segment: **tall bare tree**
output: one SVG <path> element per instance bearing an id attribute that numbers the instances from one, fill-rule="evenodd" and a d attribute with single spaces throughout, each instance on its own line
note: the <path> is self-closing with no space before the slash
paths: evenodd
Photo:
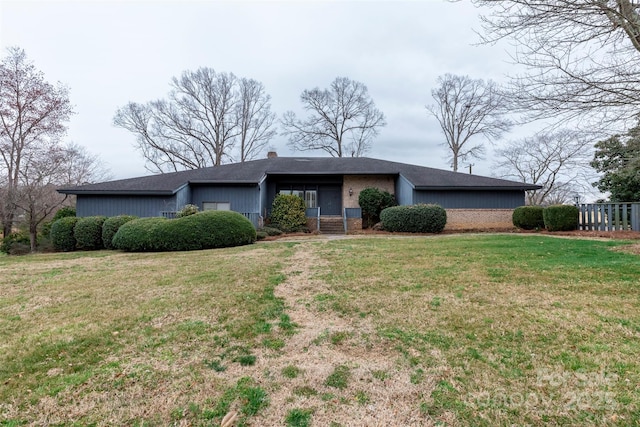
<path id="1" fill-rule="evenodd" d="M 254 159 L 258 157 L 272 138 L 276 135 L 276 131 L 274 127 L 275 115 L 270 110 L 270 96 L 266 94 L 263 85 L 255 80 L 243 78 L 238 81 L 238 87 L 239 101 L 236 108 L 236 120 L 239 129 L 238 140 L 239 158 L 240 162 Z"/>
<path id="2" fill-rule="evenodd" d="M 334 157 L 343 157 L 347 156 L 358 157 L 363 156 L 370 148 L 373 140 L 379 133 L 380 129 L 386 125 L 384 114 L 377 109 L 364 84 L 344 77 L 338 77 L 331 84 L 330 88 L 322 90 L 318 88 L 303 91 L 301 98 L 304 108 L 310 115 L 305 119 L 298 119 L 295 113 L 291 111 L 285 113 L 282 120 L 285 135 L 289 136 L 289 145 L 292 149 L 301 151 L 322 150 Z"/>
<path id="3" fill-rule="evenodd" d="M 640 109 L 640 79 L 637 74 L 640 67 L 640 9 L 637 1 L 623 0 L 551 0 L 547 1 L 531 0 L 474 0 L 475 4 L 489 8 L 490 12 L 483 18 L 484 42 L 493 42 L 503 39 L 509 39 L 515 43 L 517 49 L 513 55 L 515 62 L 524 65 L 526 70 L 523 74 L 513 77 L 513 90 L 515 103 L 530 119 L 553 118 L 559 121 L 576 118 L 608 126 L 635 121 L 635 116 Z"/>
<path id="4" fill-rule="evenodd" d="M 66 132 L 66 123 L 73 112 L 68 96 L 68 89 L 61 84 L 53 85 L 45 81 L 42 72 L 38 71 L 22 49 L 14 47 L 8 49 L 8 53 L 0 64 L 0 156 L 2 160 L 0 164 L 0 172 L 4 178 L 0 181 L 3 185 L 0 215 L 5 236 L 11 233 L 17 210 L 18 193 L 21 177 L 24 173 L 26 160 L 32 154 L 57 145 L 60 139 Z"/>
<path id="5" fill-rule="evenodd" d="M 592 155 L 592 140 L 584 135 L 575 131 L 565 129 L 549 133 L 540 133 L 532 137 L 509 142 L 505 148 L 496 150 L 496 160 L 495 165 L 496 175 L 503 177 L 533 184 L 541 185 L 542 189 L 528 191 L 526 203 L 532 205 L 540 205 L 569 202 L 573 195 L 581 192 L 590 187 L 589 183 L 593 176 L 593 172 L 588 165 Z"/>
<path id="6" fill-rule="evenodd" d="M 445 145 L 450 149 L 452 170 L 458 172 L 459 163 L 469 158 L 482 158 L 486 148 L 480 143 L 472 144 L 472 139 L 477 136 L 484 137 L 490 141 L 498 139 L 511 128 L 512 122 L 504 117 L 507 107 L 505 96 L 498 85 L 494 82 L 457 75 L 447 74 L 438 78 L 438 87 L 431 92 L 436 103 L 425 107 L 437 119 L 445 136 Z"/>
<path id="7" fill-rule="evenodd" d="M 270 110 L 270 99 L 261 83 L 250 79 L 238 79 L 233 73 L 219 73 L 210 68 L 201 68 L 195 71 L 184 71 L 180 78 L 173 77 L 168 99 L 153 101 L 146 104 L 130 103 L 116 111 L 114 124 L 136 134 L 138 148 L 147 162 L 147 168 L 154 172 L 174 171 L 220 165 L 226 160 L 236 157 L 243 161 L 255 158 L 275 134 L 273 123 L 276 117 Z"/>

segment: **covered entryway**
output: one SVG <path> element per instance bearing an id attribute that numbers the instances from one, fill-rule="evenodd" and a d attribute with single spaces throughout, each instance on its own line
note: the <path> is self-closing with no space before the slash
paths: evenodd
<path id="1" fill-rule="evenodd" d="M 342 190 L 341 186 L 333 185 L 320 185 L 318 188 L 318 205 L 320 208 L 320 216 L 331 216 L 342 215 Z"/>

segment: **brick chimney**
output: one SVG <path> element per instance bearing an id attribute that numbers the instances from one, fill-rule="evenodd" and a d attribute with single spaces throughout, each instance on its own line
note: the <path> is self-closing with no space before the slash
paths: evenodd
<path id="1" fill-rule="evenodd" d="M 275 151 L 269 151 L 267 155 L 267 158 L 274 158 L 278 157 L 277 152 Z"/>

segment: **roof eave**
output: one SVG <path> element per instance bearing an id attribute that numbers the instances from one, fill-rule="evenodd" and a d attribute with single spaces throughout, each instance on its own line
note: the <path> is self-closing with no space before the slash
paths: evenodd
<path id="1" fill-rule="evenodd" d="M 512 186 L 434 186 L 430 185 L 424 186 L 416 185 L 414 190 L 437 190 L 441 191 L 452 190 L 472 190 L 487 191 L 492 190 L 502 191 L 509 190 L 520 191 L 535 190 L 540 189 L 543 187 L 534 185 Z"/>
<path id="2" fill-rule="evenodd" d="M 122 195 L 151 196 L 172 196 L 177 192 L 170 190 L 161 190 L 163 191 L 156 190 L 152 191 L 136 190 L 85 190 L 63 189 L 59 189 L 56 191 L 63 194 L 84 195 Z"/>

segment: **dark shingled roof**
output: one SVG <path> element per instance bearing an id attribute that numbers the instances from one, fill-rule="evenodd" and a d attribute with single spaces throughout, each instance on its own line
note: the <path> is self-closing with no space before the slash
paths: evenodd
<path id="1" fill-rule="evenodd" d="M 58 189 L 59 192 L 69 194 L 117 194 L 166 195 L 174 193 L 187 184 L 258 184 L 268 175 L 400 175 L 407 179 L 418 190 L 532 190 L 540 186 L 506 180 L 437 169 L 364 157 L 348 158 L 318 157 L 276 157 L 265 159 L 178 172 L 154 175 Z"/>

